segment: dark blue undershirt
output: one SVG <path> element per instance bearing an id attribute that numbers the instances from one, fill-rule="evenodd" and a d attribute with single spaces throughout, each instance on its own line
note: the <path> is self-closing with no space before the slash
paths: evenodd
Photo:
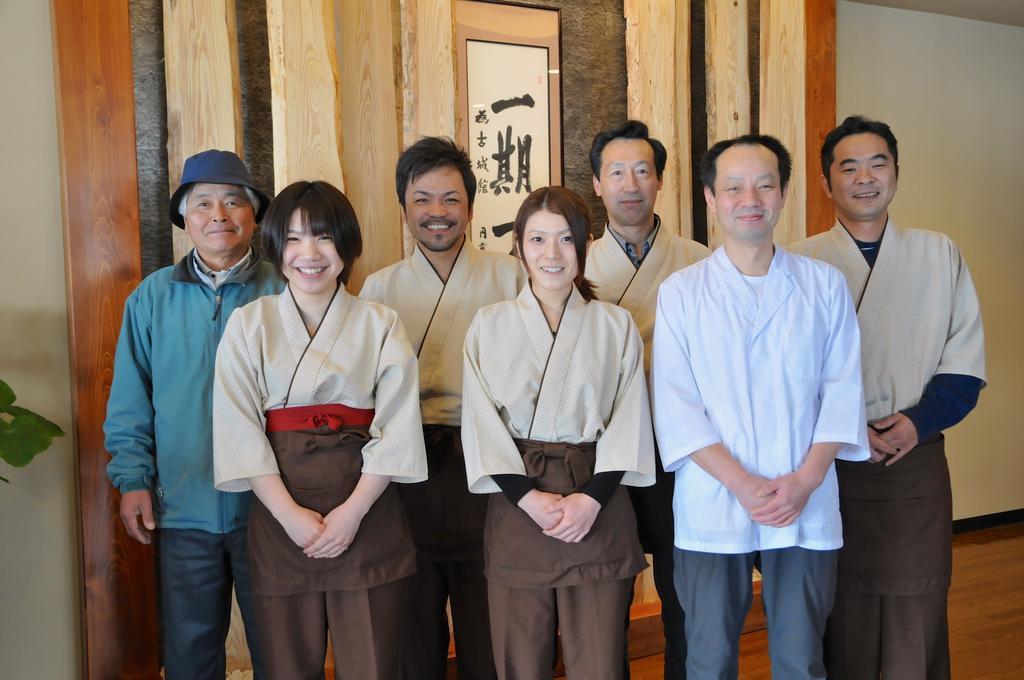
<path id="1" fill-rule="evenodd" d="M 596 500 L 603 508 L 610 499 L 621 482 L 624 472 L 620 471 L 610 471 L 595 474 L 580 491 Z M 518 504 L 519 500 L 535 487 L 527 476 L 516 474 L 500 474 L 491 476 L 501 490 L 513 504 Z"/>
<path id="2" fill-rule="evenodd" d="M 914 425 L 917 432 L 917 439 L 921 441 L 960 422 L 976 405 L 981 390 L 985 382 L 975 376 L 958 374 L 940 374 L 933 375 L 926 387 L 918 403 L 901 411 Z M 869 266 L 873 268 L 879 252 L 881 240 L 870 242 L 853 239 Z"/>

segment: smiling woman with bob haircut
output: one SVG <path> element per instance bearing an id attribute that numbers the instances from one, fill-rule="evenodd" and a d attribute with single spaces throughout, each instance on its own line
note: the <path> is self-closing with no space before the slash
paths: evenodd
<path id="1" fill-rule="evenodd" d="M 252 302 L 231 316 L 218 350 L 213 401 L 215 486 L 222 491 L 254 490 L 255 498 L 248 531 L 255 609 L 270 678 L 323 678 L 328 629 L 334 650 L 335 677 L 397 679 L 400 623 L 406 594 L 402 580 L 415 570 L 415 551 L 404 513 L 392 483 L 424 481 L 427 471 L 420 423 L 417 364 L 399 319 L 392 309 L 351 296 L 343 287 L 362 248 L 359 226 L 351 204 L 341 192 L 326 182 L 298 182 L 285 188 L 272 202 L 263 223 L 264 250 L 288 285 L 284 293 Z"/>
<path id="2" fill-rule="evenodd" d="M 622 485 L 645 486 L 654 483 L 654 449 L 640 337 L 628 311 L 594 299 L 594 291 L 584 275 L 586 252 L 593 235 L 589 212 L 579 196 L 559 186 L 533 191 L 521 207 L 514 223 L 516 251 L 530 277 L 517 299 L 481 308 L 466 336 L 462 433 L 470 491 L 490 495 L 484 538 L 493 648 L 500 679 L 552 677 L 555 626 L 560 628 L 567 678 L 621 679 L 624 672 L 625 624 L 632 578 L 645 566 L 632 507 Z"/>

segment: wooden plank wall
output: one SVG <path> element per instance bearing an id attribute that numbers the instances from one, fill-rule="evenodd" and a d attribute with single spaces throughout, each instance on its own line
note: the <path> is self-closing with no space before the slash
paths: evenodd
<path id="1" fill-rule="evenodd" d="M 82 0 L 51 0 L 53 6 L 67 250 L 70 324 L 81 492 L 87 677 L 152 677 L 157 661 L 152 552 L 129 541 L 118 526 L 115 495 L 105 478 L 101 428 L 122 301 L 139 280 L 138 213 L 134 150 L 129 142 L 134 130 L 129 26 L 126 0 L 96 5 Z M 347 190 L 361 218 L 367 248 L 352 288 L 358 290 L 363 275 L 402 256 L 401 228 L 393 187 L 393 168 L 399 149 L 426 134 L 455 135 L 455 67 L 451 0 L 394 0 L 372 4 L 353 0 L 267 0 L 276 190 L 297 179 L 323 178 Z M 831 224 L 830 208 L 817 188 L 817 147 L 835 117 L 835 0 L 707 0 L 708 137 L 717 138 L 741 133 L 750 128 L 745 51 L 747 2 L 761 2 L 760 130 L 779 135 L 795 154 L 796 169 L 779 241 L 803 237 L 805 220 L 813 231 Z M 173 190 L 185 156 L 207 147 L 242 150 L 234 0 L 164 0 L 170 180 Z M 687 237 L 691 234 L 689 1 L 625 0 L 629 116 L 646 120 L 668 149 L 669 163 L 658 209 L 672 229 Z M 654 589 L 644 578 L 637 603 L 651 608 Z"/>
<path id="2" fill-rule="evenodd" d="M 718 141 L 749 133 L 751 128 L 750 85 L 748 67 L 748 21 L 747 0 L 707 0 L 705 7 L 705 49 L 707 108 L 707 141 L 709 147 Z M 713 212 L 708 210 L 708 246 L 714 248 L 721 244 L 721 233 Z"/>
<path id="3" fill-rule="evenodd" d="M 793 169 L 786 206 L 775 229 L 775 240 L 783 245 L 806 237 L 806 206 L 808 169 L 805 161 L 807 148 L 805 108 L 806 77 L 805 66 L 805 4 L 814 0 L 761 0 L 760 29 L 761 42 L 760 103 L 760 130 L 778 138 L 786 145 L 793 157 Z"/>
<path id="4" fill-rule="evenodd" d="M 807 0 L 805 15 L 805 33 L 806 47 L 805 70 L 805 130 L 806 148 L 804 163 L 807 169 L 807 195 L 806 222 L 807 236 L 827 231 L 834 224 L 835 214 L 831 201 L 820 186 L 820 147 L 825 136 L 836 124 L 836 0 Z"/>
<path id="5" fill-rule="evenodd" d="M 167 111 L 169 193 L 178 186 L 184 161 L 196 153 L 211 148 L 234 151 L 242 156 L 241 105 L 234 0 L 217 0 L 193 1 L 163 0 L 165 72 Z M 178 261 L 191 247 L 191 242 L 183 230 L 171 225 L 174 259 Z"/>
<path id="6" fill-rule="evenodd" d="M 454 0 L 393 0 L 399 4 L 401 59 L 401 97 L 402 147 L 405 148 L 424 136 L 440 135 L 455 138 L 456 128 L 455 100 L 456 96 L 453 8 Z M 412 253 L 413 241 L 407 230 L 403 228 L 403 251 L 407 255 Z"/>
<path id="7" fill-rule="evenodd" d="M 335 19 L 335 3 L 331 0 L 268 0 L 267 5 L 272 103 L 275 193 L 294 181 L 302 179 L 322 179 L 345 191 L 340 152 L 340 129 L 341 105 L 338 85 L 337 42 Z"/>
<path id="8" fill-rule="evenodd" d="M 625 0 L 627 77 L 628 77 L 627 108 L 629 117 L 647 122 L 652 136 L 661 140 L 668 153 L 668 163 L 663 178 L 663 185 L 657 203 L 657 209 L 662 221 L 676 233 L 689 238 L 692 234 L 690 189 L 689 90 L 689 0 L 666 2 L 659 0 Z"/>
<path id="9" fill-rule="evenodd" d="M 107 456 L 102 429 L 124 300 L 140 281 L 139 217 L 130 29 L 127 2 L 94 3 L 87 0 L 51 0 L 66 270 L 73 413 L 81 533 L 83 662 L 86 678 L 159 678 L 153 551 L 126 537 L 118 518 L 119 497 L 106 477 Z"/>
<path id="10" fill-rule="evenodd" d="M 347 196 L 353 203 L 362 228 L 363 252 L 349 285 L 351 291 L 358 291 L 368 273 L 403 258 L 402 225 L 398 202 L 394 192 L 394 171 L 401 141 L 398 125 L 396 83 L 392 44 L 393 13 L 391 3 L 381 2 L 367 3 L 349 0 L 341 3 L 340 21 L 341 33 L 340 91 L 344 94 L 341 102 L 342 144 L 342 168 L 347 181 Z"/>

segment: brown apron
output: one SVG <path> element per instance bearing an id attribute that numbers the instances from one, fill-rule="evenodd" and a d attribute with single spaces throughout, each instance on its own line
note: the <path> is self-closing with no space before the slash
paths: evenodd
<path id="1" fill-rule="evenodd" d="M 420 559 L 432 561 L 480 561 L 483 557 L 483 542 L 484 520 L 487 509 L 487 497 L 469 492 L 461 439 L 461 429 L 455 426 L 425 425 L 423 430 L 428 466 L 428 479 L 422 483 L 400 485 L 399 493 L 408 517 Z"/>
<path id="2" fill-rule="evenodd" d="M 512 588 L 548 588 L 579 585 L 590 581 L 612 581 L 630 578 L 644 569 L 646 565 L 638 538 L 635 515 L 627 493 L 621 485 L 599 513 L 588 535 L 578 543 L 567 543 L 545 535 L 532 519 L 502 493 L 491 494 L 487 514 L 484 541 L 486 577 L 491 580 Z M 596 459 L 596 443 L 567 444 L 522 439 L 515 442 L 523 458 L 527 475 L 538 490 L 564 495 L 579 492 L 593 476 Z"/>
<path id="3" fill-rule="evenodd" d="M 882 463 L 836 461 L 843 530 L 844 546 L 839 555 L 838 588 L 843 591 L 882 595 L 919 595 L 947 590 L 950 584 L 952 569 L 952 499 L 949 472 L 944 450 L 944 438 L 941 433 L 923 442 L 895 464 L 887 467 Z"/>
<path id="4" fill-rule="evenodd" d="M 249 560 L 253 592 L 264 595 L 289 595 L 319 591 L 367 589 L 404 578 L 415 572 L 415 549 L 404 512 L 393 484 L 389 485 L 364 517 L 352 545 L 337 558 L 310 559 L 288 536 L 284 529 L 259 500 L 254 498 L 249 521 Z M 314 428 L 266 433 L 275 452 L 282 480 L 296 504 L 316 511 L 325 516 L 349 497 L 361 476 L 363 445 L 369 440 L 368 427 L 324 424 Z"/>

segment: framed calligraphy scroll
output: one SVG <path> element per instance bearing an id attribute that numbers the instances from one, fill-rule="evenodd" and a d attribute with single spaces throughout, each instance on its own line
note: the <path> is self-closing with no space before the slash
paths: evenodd
<path id="1" fill-rule="evenodd" d="M 478 184 L 469 238 L 478 249 L 508 253 L 512 251 L 512 223 L 522 201 L 533 189 L 562 183 L 561 86 L 560 75 L 560 15 L 558 9 L 471 0 L 458 0 L 455 4 L 455 16 L 458 66 L 457 93 L 457 136 L 472 160 Z"/>

